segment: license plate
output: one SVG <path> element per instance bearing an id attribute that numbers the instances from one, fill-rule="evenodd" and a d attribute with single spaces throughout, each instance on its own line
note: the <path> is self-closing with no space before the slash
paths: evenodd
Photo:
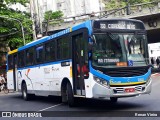
<path id="1" fill-rule="evenodd" d="M 127 88 L 126 87 L 125 92 L 129 93 L 130 92 L 135 92 L 135 88 Z"/>

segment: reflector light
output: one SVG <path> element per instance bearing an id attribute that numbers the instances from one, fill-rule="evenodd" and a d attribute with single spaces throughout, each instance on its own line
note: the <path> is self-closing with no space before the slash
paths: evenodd
<path id="1" fill-rule="evenodd" d="M 119 66 L 127 66 L 127 62 L 117 62 L 116 65 Z"/>

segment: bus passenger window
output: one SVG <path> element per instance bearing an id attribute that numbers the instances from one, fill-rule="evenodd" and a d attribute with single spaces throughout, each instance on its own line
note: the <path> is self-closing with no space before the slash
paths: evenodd
<path id="1" fill-rule="evenodd" d="M 9 70 L 13 69 L 13 57 L 14 56 L 10 55 L 8 57 L 8 68 Z"/>
<path id="2" fill-rule="evenodd" d="M 34 63 L 34 48 L 31 48 L 27 50 L 26 53 L 26 65 L 33 65 Z"/>
<path id="3" fill-rule="evenodd" d="M 60 39 L 58 39 L 57 42 L 57 58 L 60 59 L 65 59 L 69 58 L 70 54 L 69 41 L 68 39 L 64 38 Z"/>
<path id="4" fill-rule="evenodd" d="M 44 59 L 43 55 L 44 57 L 43 52 L 43 47 L 44 49 L 43 45 L 41 45 L 37 47 L 36 50 L 36 62 L 38 63 L 42 63 L 43 61 L 43 57 Z"/>
<path id="5" fill-rule="evenodd" d="M 55 54 L 55 41 L 52 41 L 45 44 L 45 61 L 54 61 L 56 59 Z"/>
<path id="6" fill-rule="evenodd" d="M 23 51 L 19 53 L 18 54 L 18 66 L 19 68 L 24 67 L 25 63 L 24 65 L 24 51 Z"/>

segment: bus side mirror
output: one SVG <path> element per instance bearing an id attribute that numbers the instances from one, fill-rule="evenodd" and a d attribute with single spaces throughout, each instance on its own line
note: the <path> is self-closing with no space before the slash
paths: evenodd
<path id="1" fill-rule="evenodd" d="M 149 66 L 149 68 L 153 69 L 155 67 L 151 64 L 147 65 Z"/>
<path id="2" fill-rule="evenodd" d="M 92 35 L 88 37 L 92 40 L 88 43 L 88 50 L 90 53 L 93 49 L 94 44 L 96 44 L 96 40 L 94 36 Z"/>
<path id="3" fill-rule="evenodd" d="M 88 45 L 88 51 L 91 52 L 93 48 L 93 42 L 89 42 Z"/>

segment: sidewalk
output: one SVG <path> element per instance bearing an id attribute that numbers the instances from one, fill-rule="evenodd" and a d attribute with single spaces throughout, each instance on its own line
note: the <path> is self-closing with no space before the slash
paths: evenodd
<path id="1" fill-rule="evenodd" d="M 5 95 L 19 93 L 15 91 L 9 91 L 9 93 L 5 94 L 7 93 L 4 93 L 3 89 L 0 93 L 0 95 Z"/>

